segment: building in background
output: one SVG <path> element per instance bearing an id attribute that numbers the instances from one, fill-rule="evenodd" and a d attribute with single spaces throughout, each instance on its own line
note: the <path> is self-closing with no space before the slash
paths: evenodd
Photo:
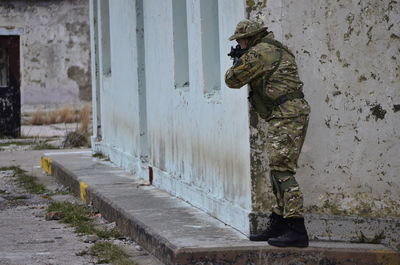
<path id="1" fill-rule="evenodd" d="M 399 151 L 400 125 L 400 90 L 398 50 L 399 45 L 400 11 L 394 1 L 348 1 L 322 2 L 271 0 L 165 0 L 122 0 L 112 4 L 105 0 L 90 0 L 91 45 L 94 123 L 93 150 L 105 154 L 115 163 L 157 186 L 203 210 L 246 234 L 263 228 L 272 203 L 266 155 L 260 148 L 258 137 L 265 131 L 264 125 L 248 107 L 247 89 L 233 90 L 226 87 L 223 80 L 225 71 L 232 63 L 226 55 L 234 44 L 227 41 L 238 21 L 247 17 L 263 21 L 285 45 L 295 52 L 306 97 L 312 108 L 311 118 L 307 137 L 299 163 L 297 178 L 304 192 L 308 226 L 312 237 L 339 240 L 355 240 L 360 233 L 373 237 L 375 233 L 383 232 L 386 236 L 385 243 L 396 247 L 400 210 L 400 157 Z"/>
<path id="2" fill-rule="evenodd" d="M 5 95 L 0 95 L 3 105 L 7 107 L 7 112 L 15 113 L 14 120 L 20 120 L 19 115 L 20 110 L 19 101 L 22 108 L 31 109 L 37 104 L 46 105 L 72 104 L 91 100 L 89 13 L 88 2 L 83 0 L 71 0 L 67 1 L 47 0 L 30 1 L 26 0 L 5 0 L 0 2 L 0 69 L 1 75 L 0 87 L 8 87 L 8 101 Z M 11 90 L 10 83 L 14 84 Z"/>

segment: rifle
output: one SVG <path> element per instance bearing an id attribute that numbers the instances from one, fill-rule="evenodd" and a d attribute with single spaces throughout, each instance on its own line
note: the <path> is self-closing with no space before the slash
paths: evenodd
<path id="1" fill-rule="evenodd" d="M 233 65 L 236 66 L 239 62 L 240 57 L 249 50 L 247 49 L 242 49 L 239 44 L 234 48 L 235 47 L 231 46 L 231 51 L 226 55 L 230 56 L 233 61 Z"/>

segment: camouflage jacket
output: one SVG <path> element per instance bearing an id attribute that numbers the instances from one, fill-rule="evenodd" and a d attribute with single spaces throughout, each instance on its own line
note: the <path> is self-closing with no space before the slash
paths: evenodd
<path id="1" fill-rule="evenodd" d="M 289 100 L 282 104 L 277 106 L 270 103 L 282 96 L 298 90 L 302 90 L 303 84 L 299 78 L 298 71 L 294 56 L 286 47 L 280 48 L 275 45 L 271 44 L 271 36 L 267 35 L 249 49 L 246 53 L 241 56 L 239 63 L 228 69 L 225 75 L 225 82 L 229 88 L 239 88 L 249 83 L 249 99 L 256 111 L 265 119 L 297 117 L 301 115 L 308 115 L 310 112 L 310 108 L 306 100 L 298 98 Z"/>

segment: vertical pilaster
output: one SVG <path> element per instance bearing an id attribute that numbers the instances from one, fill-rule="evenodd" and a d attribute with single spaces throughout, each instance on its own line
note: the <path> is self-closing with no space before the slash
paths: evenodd
<path id="1" fill-rule="evenodd" d="M 136 36 L 137 58 L 137 66 L 138 85 L 139 103 L 140 144 L 140 158 L 142 163 L 142 167 L 147 166 L 148 160 L 147 119 L 147 108 L 146 85 L 146 76 L 145 53 L 144 24 L 144 11 L 143 0 L 136 0 Z"/>

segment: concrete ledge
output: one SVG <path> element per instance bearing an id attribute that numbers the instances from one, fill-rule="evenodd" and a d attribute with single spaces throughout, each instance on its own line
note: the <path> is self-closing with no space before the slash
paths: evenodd
<path id="1" fill-rule="evenodd" d="M 69 186 L 75 194 L 82 197 L 83 188 L 86 202 L 91 203 L 99 210 L 105 218 L 111 221 L 115 221 L 123 233 L 130 236 L 164 263 L 170 265 L 178 265 L 189 264 L 204 265 L 253 264 L 257 265 L 272 264 L 294 264 L 343 265 L 358 264 L 367 265 L 371 264 L 390 265 L 400 264 L 400 254 L 381 245 L 340 243 L 334 242 L 311 242 L 310 247 L 305 249 L 291 248 L 282 249 L 269 246 L 266 242 L 251 242 L 244 235 L 184 202 L 139 180 L 135 180 L 127 173 L 113 166 L 109 163 L 92 158 L 90 151 L 80 153 L 46 155 L 44 158 L 51 174 L 55 176 L 65 185 Z M 82 182 L 88 186 L 82 188 Z"/>
<path id="2" fill-rule="evenodd" d="M 357 242 L 361 240 L 378 240 L 382 244 L 398 251 L 400 250 L 400 219 L 392 218 L 376 218 L 357 216 L 321 215 L 323 214 L 305 214 L 306 225 L 309 235 L 313 240 L 326 241 Z M 258 213 L 251 213 L 249 216 L 252 230 L 260 230 L 267 226 L 269 213 L 262 214 Z"/>
<path id="3" fill-rule="evenodd" d="M 218 216 L 218 219 L 229 224 L 240 231 L 248 235 L 250 226 L 248 219 L 249 211 L 243 208 L 236 206 L 229 202 L 220 198 L 216 198 L 197 187 L 184 182 L 172 174 L 165 172 L 153 167 L 154 178 L 153 179 L 153 185 L 177 197 L 184 198 L 196 207 L 198 207 L 214 216 Z M 103 142 L 96 142 L 93 138 L 92 145 L 96 152 L 100 152 L 107 155 L 116 165 L 130 172 L 134 175 L 143 178 L 148 178 L 148 169 L 143 169 L 144 166 L 138 158 L 120 150 Z M 148 167 L 147 162 L 145 167 Z"/>

